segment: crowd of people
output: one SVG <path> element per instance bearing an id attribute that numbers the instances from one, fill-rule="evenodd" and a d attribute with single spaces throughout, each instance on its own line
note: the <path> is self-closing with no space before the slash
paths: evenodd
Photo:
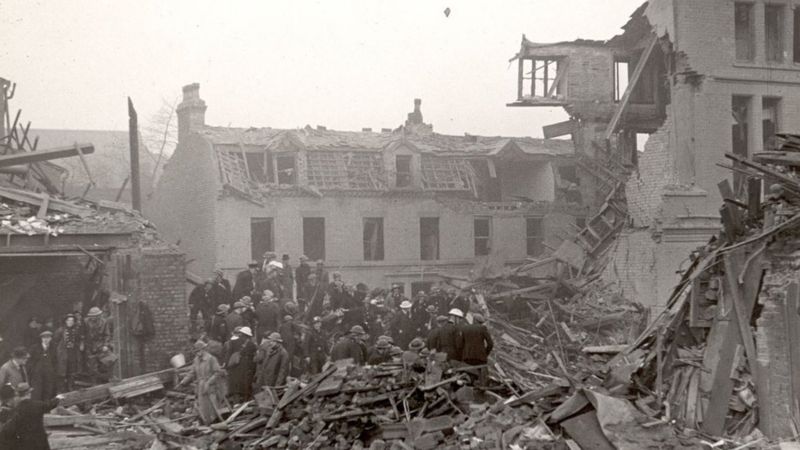
<path id="1" fill-rule="evenodd" d="M 494 344 L 482 314 L 474 310 L 473 293 L 434 285 L 429 292 L 421 291 L 409 298 L 404 295 L 402 285 L 395 284 L 389 289 L 375 288 L 371 290 L 363 283 L 346 283 L 341 273 L 327 270 L 322 260 L 313 265 L 302 255 L 298 267 L 292 268 L 288 254 L 278 261 L 275 253 L 267 252 L 263 261 L 252 261 L 246 270 L 238 274 L 232 286 L 220 270 L 192 291 L 189 298 L 191 330 L 197 338 L 193 345 L 195 356 L 190 374 L 181 383 L 196 381 L 196 397 L 200 416 L 205 423 L 216 421 L 214 405 L 227 400 L 234 404 L 248 400 L 261 389 L 284 387 L 288 378 L 319 373 L 326 362 L 349 359 L 357 365 L 374 365 L 392 361 L 409 361 L 408 353 L 423 361 L 437 354 L 446 355 L 446 364 L 473 366 L 478 383 L 486 383 L 486 363 Z"/>

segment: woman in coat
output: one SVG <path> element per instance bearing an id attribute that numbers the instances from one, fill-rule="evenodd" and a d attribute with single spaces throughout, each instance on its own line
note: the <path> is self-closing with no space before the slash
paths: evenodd
<path id="1" fill-rule="evenodd" d="M 195 358 L 194 359 L 192 369 L 188 375 L 181 381 L 179 385 L 183 385 L 187 384 L 193 380 L 196 380 L 195 396 L 195 405 L 199 415 L 204 424 L 208 425 L 223 418 L 218 416 L 216 411 L 224 397 L 223 390 L 220 382 L 221 368 L 216 358 L 207 351 L 208 343 L 198 340 L 194 345 Z"/>
<path id="2" fill-rule="evenodd" d="M 252 340 L 252 331 L 250 327 L 242 327 L 235 332 L 233 337 L 225 344 L 228 346 L 226 368 L 228 375 L 228 395 L 232 402 L 237 403 L 249 400 L 252 396 L 252 385 L 255 374 L 255 365 L 254 360 L 256 353 L 256 347 Z"/>
<path id="3" fill-rule="evenodd" d="M 75 315 L 70 314 L 65 317 L 63 327 L 58 330 L 55 337 L 57 344 L 56 355 L 57 353 L 58 374 L 63 384 L 64 391 L 72 391 L 74 378 L 81 370 L 81 356 L 83 348 L 83 337 Z"/>

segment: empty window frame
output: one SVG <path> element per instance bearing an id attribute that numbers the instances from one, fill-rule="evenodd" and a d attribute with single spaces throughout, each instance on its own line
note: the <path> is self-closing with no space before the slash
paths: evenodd
<path id="1" fill-rule="evenodd" d="M 252 180 L 261 183 L 268 183 L 273 181 L 272 178 L 271 162 L 266 152 L 244 152 L 245 160 L 249 176 Z"/>
<path id="2" fill-rule="evenodd" d="M 544 223 L 542 217 L 526 217 L 526 254 L 529 256 L 540 256 L 544 251 Z"/>
<path id="3" fill-rule="evenodd" d="M 628 86 L 629 80 L 629 62 L 624 60 L 615 60 L 613 70 L 613 80 L 614 84 L 613 89 L 613 97 L 615 102 L 619 102 L 622 98 Z"/>
<path id="4" fill-rule="evenodd" d="M 475 256 L 484 256 L 489 255 L 491 247 L 491 239 L 492 223 L 490 217 L 475 217 L 473 222 L 474 250 Z"/>
<path id="5" fill-rule="evenodd" d="M 556 59 L 520 59 L 519 64 L 518 96 L 520 99 L 524 97 L 551 97 L 557 95 L 563 94 L 561 79 L 564 77 L 559 78 L 559 74 L 564 70 L 565 66 L 562 62 Z"/>
<path id="6" fill-rule="evenodd" d="M 383 218 L 363 218 L 363 238 L 364 260 L 369 261 L 379 261 L 384 260 L 384 237 Z"/>
<path id="7" fill-rule="evenodd" d="M 265 252 L 270 251 L 274 251 L 274 241 L 273 218 L 251 218 L 250 229 L 251 255 L 251 259 L 256 260 L 260 260 Z"/>
<path id="8" fill-rule="evenodd" d="M 795 7 L 793 14 L 793 61 L 796 63 L 800 63 L 800 7 Z"/>
<path id="9" fill-rule="evenodd" d="M 412 175 L 411 168 L 412 157 L 409 155 L 396 155 L 396 182 L 395 186 L 399 188 L 407 187 L 411 186 Z"/>
<path id="10" fill-rule="evenodd" d="M 420 259 L 424 261 L 431 261 L 439 259 L 439 217 L 424 217 L 420 219 Z"/>
<path id="11" fill-rule="evenodd" d="M 762 116 L 763 150 L 776 150 L 775 133 L 778 133 L 780 122 L 779 118 L 780 104 L 780 98 L 770 97 L 764 97 L 762 100 Z"/>
<path id="12" fill-rule="evenodd" d="M 754 59 L 755 47 L 754 28 L 753 7 L 753 3 L 741 3 L 737 2 L 734 6 L 734 24 L 735 52 L 736 60 L 741 61 L 751 61 Z"/>
<path id="13" fill-rule="evenodd" d="M 751 98 L 747 96 L 733 96 L 731 105 L 732 113 L 732 152 L 739 156 L 747 158 L 749 154 L 750 117 L 750 108 Z M 734 191 L 739 193 L 739 189 L 743 186 L 744 178 L 742 172 L 734 171 Z"/>
<path id="14" fill-rule="evenodd" d="M 325 260 L 325 219 L 321 217 L 303 217 L 303 251 L 305 255 L 312 260 Z"/>
<path id="15" fill-rule="evenodd" d="M 278 184 L 296 184 L 296 173 L 295 154 L 289 154 L 287 155 L 278 155 L 274 156 L 277 175 Z"/>
<path id="16" fill-rule="evenodd" d="M 764 25 L 765 47 L 765 57 L 767 62 L 783 62 L 783 53 L 784 49 L 783 40 L 783 17 L 785 7 L 781 5 L 766 4 L 764 12 Z"/>

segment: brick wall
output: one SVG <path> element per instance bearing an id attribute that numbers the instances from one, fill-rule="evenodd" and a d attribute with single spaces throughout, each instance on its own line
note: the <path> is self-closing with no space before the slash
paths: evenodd
<path id="1" fill-rule="evenodd" d="M 660 215 L 663 187 L 677 182 L 674 158 L 674 147 L 671 143 L 673 121 L 670 114 L 668 113 L 663 125 L 658 131 L 650 135 L 639 158 L 637 171 L 631 175 L 625 187 L 629 213 L 634 227 L 650 227 Z"/>
<path id="2" fill-rule="evenodd" d="M 144 250 L 140 256 L 138 268 L 139 282 L 138 297 L 148 305 L 154 316 L 155 337 L 145 343 L 145 373 L 168 367 L 170 357 L 185 350 L 189 338 L 187 298 L 185 292 L 185 264 L 184 255 L 176 251 L 165 249 L 160 250 Z M 133 351 L 133 368 L 139 372 L 140 364 L 139 355 Z"/>

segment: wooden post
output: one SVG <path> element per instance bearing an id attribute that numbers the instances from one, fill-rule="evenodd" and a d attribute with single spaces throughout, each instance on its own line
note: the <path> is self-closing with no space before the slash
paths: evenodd
<path id="1" fill-rule="evenodd" d="M 523 90 L 524 68 L 524 60 L 520 57 L 518 60 L 518 84 L 517 88 L 518 92 L 517 97 L 518 100 L 522 100 L 523 96 Z"/>
<path id="2" fill-rule="evenodd" d="M 132 206 L 134 210 L 141 212 L 141 201 L 139 163 L 138 121 L 138 115 L 129 96 L 128 99 L 129 131 L 130 157 L 131 181 L 131 190 Z"/>

